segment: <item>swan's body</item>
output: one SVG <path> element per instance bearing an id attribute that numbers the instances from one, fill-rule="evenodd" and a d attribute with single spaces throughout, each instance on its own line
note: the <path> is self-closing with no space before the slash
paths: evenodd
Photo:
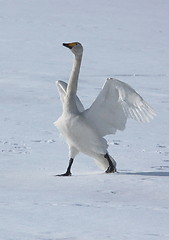
<path id="1" fill-rule="evenodd" d="M 135 90 L 125 83 L 111 78 L 106 81 L 99 95 L 89 109 L 85 110 L 79 98 L 76 96 L 78 79 L 83 51 L 82 44 L 74 42 L 76 43 L 64 44 L 63 45 L 71 49 L 74 54 L 74 62 L 68 85 L 62 81 L 58 81 L 57 85 L 63 106 L 63 112 L 60 118 L 55 123 L 60 132 L 64 136 L 69 147 L 69 165 L 65 174 L 61 174 L 60 176 L 67 176 L 71 175 L 71 166 L 76 155 L 81 152 L 95 159 L 99 164 L 107 173 L 116 171 L 116 161 L 109 155 L 107 150 L 108 146 L 107 142 L 103 137 L 109 134 L 114 134 L 118 130 L 124 130 L 127 119 L 129 117 L 142 122 L 148 122 L 153 118 L 155 114 L 151 107 L 149 106 Z"/>

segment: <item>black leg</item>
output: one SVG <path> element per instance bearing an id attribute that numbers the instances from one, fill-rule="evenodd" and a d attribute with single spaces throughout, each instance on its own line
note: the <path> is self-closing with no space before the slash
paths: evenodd
<path id="1" fill-rule="evenodd" d="M 111 160 L 109 155 L 108 154 L 107 152 L 104 156 L 108 161 L 109 165 L 108 170 L 107 168 L 106 173 L 112 173 L 117 172 L 116 167 L 114 166 L 112 161 Z"/>
<path id="2" fill-rule="evenodd" d="M 74 159 L 72 157 L 69 161 L 69 163 L 66 173 L 57 175 L 55 176 L 71 176 L 72 175 L 71 170 L 70 172 L 73 162 Z"/>

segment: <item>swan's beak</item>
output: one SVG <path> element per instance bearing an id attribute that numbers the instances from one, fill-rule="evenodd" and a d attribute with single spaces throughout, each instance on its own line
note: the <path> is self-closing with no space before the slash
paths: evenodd
<path id="1" fill-rule="evenodd" d="M 64 46 L 68 48 L 71 49 L 77 44 L 73 42 L 74 43 L 63 43 L 63 47 Z"/>

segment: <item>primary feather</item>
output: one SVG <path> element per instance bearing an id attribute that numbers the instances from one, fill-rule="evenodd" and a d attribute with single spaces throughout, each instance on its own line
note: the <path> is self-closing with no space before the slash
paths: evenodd
<path id="1" fill-rule="evenodd" d="M 134 89 L 127 84 L 123 82 L 113 78 L 109 78 L 105 83 L 101 91 L 96 99 L 89 109 L 84 112 L 84 116 L 86 117 L 94 124 L 101 136 L 104 136 L 110 134 L 114 134 L 118 130 L 124 130 L 127 122 L 127 118 L 131 118 L 138 121 L 143 122 L 148 122 L 155 116 L 155 112 L 153 110 L 143 99 Z"/>

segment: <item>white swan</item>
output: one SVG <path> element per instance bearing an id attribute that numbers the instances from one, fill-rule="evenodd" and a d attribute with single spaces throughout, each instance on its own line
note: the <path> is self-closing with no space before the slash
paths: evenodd
<path id="1" fill-rule="evenodd" d="M 68 47 L 74 53 L 74 62 L 68 85 L 62 81 L 57 81 L 57 86 L 63 106 L 63 112 L 61 116 L 54 124 L 65 138 L 69 148 L 69 164 L 66 173 L 58 175 L 57 176 L 71 176 L 71 166 L 76 155 L 81 152 L 95 159 L 107 173 L 116 172 L 116 162 L 109 154 L 107 150 L 108 146 L 107 142 L 103 137 L 109 134 L 114 134 L 118 130 L 124 130 L 126 123 L 128 117 L 142 122 L 149 122 L 155 116 L 155 112 L 153 110 L 134 89 L 124 82 L 111 78 L 107 79 L 101 91 L 90 108 L 85 110 L 80 100 L 76 95 L 77 89 L 78 79 L 81 63 L 83 48 L 81 44 L 77 42 L 71 43 L 63 43 L 63 46 Z"/>

